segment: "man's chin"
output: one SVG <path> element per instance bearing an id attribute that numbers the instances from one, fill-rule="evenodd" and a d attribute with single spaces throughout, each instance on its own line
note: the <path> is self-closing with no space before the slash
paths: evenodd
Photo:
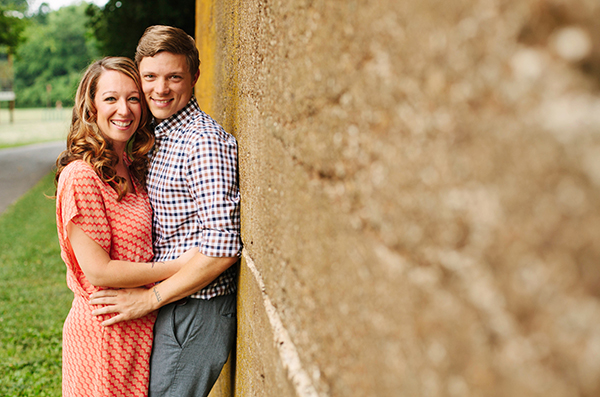
<path id="1" fill-rule="evenodd" d="M 166 108 L 163 107 L 159 108 L 154 107 L 150 107 L 150 110 L 152 114 L 155 118 L 159 120 L 163 120 L 169 118 L 173 113 L 170 107 Z"/>

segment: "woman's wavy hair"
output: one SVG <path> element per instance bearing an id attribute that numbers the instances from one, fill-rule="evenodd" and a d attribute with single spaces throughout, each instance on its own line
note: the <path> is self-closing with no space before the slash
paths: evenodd
<path id="1" fill-rule="evenodd" d="M 140 95 L 140 101 L 142 108 L 140 123 L 137 130 L 132 136 L 126 146 L 126 152 L 130 174 L 146 189 L 145 181 L 148 168 L 148 152 L 152 149 L 154 142 L 154 137 L 150 129 L 150 115 L 142 89 L 137 67 L 133 61 L 124 57 L 106 57 L 91 64 L 85 72 L 77 90 L 70 128 L 67 138 L 67 149 L 60 154 L 56 163 L 57 169 L 55 179 L 56 186 L 61 173 L 65 166 L 76 160 L 82 160 L 90 164 L 100 178 L 117 192 L 119 201 L 127 194 L 128 190 L 126 180 L 116 174 L 116 166 L 119 160 L 111 142 L 99 129 L 97 123 L 97 109 L 95 105 L 95 97 L 100 76 L 106 71 L 117 71 L 131 78 L 135 83 Z"/>

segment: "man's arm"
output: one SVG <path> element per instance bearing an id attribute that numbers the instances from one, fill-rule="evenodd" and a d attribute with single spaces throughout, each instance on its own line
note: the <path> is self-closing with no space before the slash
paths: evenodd
<path id="1" fill-rule="evenodd" d="M 96 315 L 118 313 L 117 315 L 103 322 L 102 325 L 107 326 L 120 322 L 141 317 L 165 305 L 190 295 L 208 285 L 238 260 L 238 257 L 209 257 L 201 253 L 198 253 L 190 260 L 174 275 L 151 289 L 144 289 L 140 288 L 115 290 L 102 290 L 91 295 L 89 303 L 93 305 L 108 305 L 101 308 L 95 309 L 91 314 Z"/>

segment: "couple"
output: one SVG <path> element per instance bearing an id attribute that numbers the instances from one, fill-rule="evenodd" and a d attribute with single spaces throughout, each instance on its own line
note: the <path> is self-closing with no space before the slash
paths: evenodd
<path id="1" fill-rule="evenodd" d="M 90 65 L 78 87 L 66 149 L 57 159 L 57 226 L 62 258 L 67 266 L 67 284 L 74 293 L 74 301 L 63 328 L 63 396 L 207 396 L 217 378 L 235 340 L 236 327 L 235 266 L 241 251 L 237 170 L 237 142 L 198 107 L 192 91 L 199 75 L 199 56 L 193 39 L 180 29 L 166 26 L 154 26 L 147 29 L 138 44 L 134 62 L 126 58 L 108 57 Z"/>

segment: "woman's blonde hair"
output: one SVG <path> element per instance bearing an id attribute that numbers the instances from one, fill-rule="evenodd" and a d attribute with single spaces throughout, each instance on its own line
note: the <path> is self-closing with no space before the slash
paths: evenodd
<path id="1" fill-rule="evenodd" d="M 137 67 L 133 61 L 124 57 L 106 57 L 91 64 L 86 70 L 77 90 L 70 128 L 67 138 L 67 149 L 60 154 L 56 163 L 57 169 L 55 179 L 57 185 L 61 173 L 65 166 L 76 160 L 82 160 L 90 164 L 100 178 L 117 192 L 119 202 L 128 192 L 126 180 L 116 174 L 116 166 L 119 160 L 111 142 L 99 129 L 97 123 L 97 109 L 95 105 L 95 97 L 100 76 L 106 71 L 117 71 L 131 78 L 134 82 L 139 92 L 142 111 L 139 126 L 128 142 L 126 152 L 128 158 L 130 174 L 145 188 L 145 181 L 148 168 L 148 161 L 147 154 L 151 149 L 154 143 L 154 138 L 149 125 L 149 112 L 142 89 Z"/>

